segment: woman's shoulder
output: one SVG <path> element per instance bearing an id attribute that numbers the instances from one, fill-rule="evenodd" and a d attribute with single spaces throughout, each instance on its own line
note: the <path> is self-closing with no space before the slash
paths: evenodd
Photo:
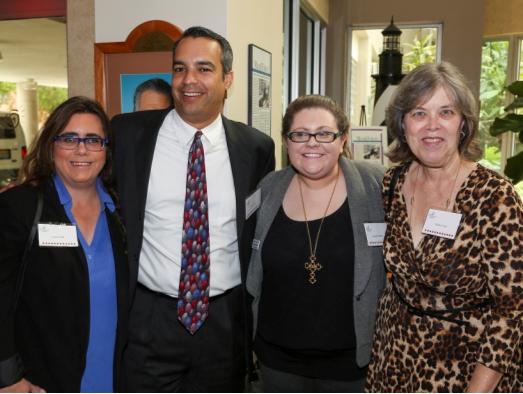
<path id="1" fill-rule="evenodd" d="M 271 187 L 287 177 L 292 177 L 295 173 L 294 169 L 290 166 L 280 170 L 274 171 L 268 174 L 261 180 L 259 184 L 259 188 Z"/>
<path id="2" fill-rule="evenodd" d="M 498 173 L 478 163 L 476 168 L 471 175 L 472 177 L 471 182 L 476 184 L 475 187 L 479 190 L 481 190 L 481 195 L 486 196 L 490 199 L 494 198 L 496 195 L 499 198 L 505 198 L 510 197 L 517 201 L 521 201 L 521 200 L 511 181 L 506 179 Z"/>
<path id="3" fill-rule="evenodd" d="M 0 203 L 7 204 L 11 203 L 16 204 L 25 204 L 29 200 L 35 199 L 38 193 L 36 187 L 25 185 L 18 185 L 3 191 L 5 192 L 0 193 Z"/>
<path id="4" fill-rule="evenodd" d="M 342 156 L 341 161 L 342 167 L 349 168 L 352 166 L 358 171 L 363 178 L 372 178 L 377 179 L 380 183 L 387 169 L 382 165 L 374 163 L 369 162 L 364 160 L 350 160 Z"/>

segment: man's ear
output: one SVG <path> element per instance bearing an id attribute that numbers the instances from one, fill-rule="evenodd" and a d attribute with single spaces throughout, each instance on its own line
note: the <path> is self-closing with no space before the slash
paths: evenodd
<path id="1" fill-rule="evenodd" d="M 225 81 L 225 89 L 228 90 L 231 86 L 233 82 L 234 79 L 234 75 L 233 71 L 231 71 L 226 74 L 224 79 Z"/>

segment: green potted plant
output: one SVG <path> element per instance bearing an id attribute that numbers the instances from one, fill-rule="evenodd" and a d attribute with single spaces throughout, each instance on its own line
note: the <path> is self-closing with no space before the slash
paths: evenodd
<path id="1" fill-rule="evenodd" d="M 501 117 L 496 117 L 490 128 L 490 134 L 496 137 L 506 132 L 512 132 L 518 134 L 519 141 L 523 141 L 523 115 L 513 113 L 509 113 Z M 505 175 L 511 179 L 515 185 L 516 184 L 523 180 L 523 152 L 520 153 L 508 159 L 505 169 Z M 517 81 L 508 86 L 507 90 L 515 96 L 515 98 L 513 102 L 503 109 L 506 112 L 520 108 L 523 108 L 523 81 Z"/>

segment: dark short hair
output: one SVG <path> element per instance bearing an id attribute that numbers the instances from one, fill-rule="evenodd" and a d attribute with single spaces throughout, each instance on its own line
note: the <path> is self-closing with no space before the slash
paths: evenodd
<path id="1" fill-rule="evenodd" d="M 232 70 L 233 56 L 233 52 L 231 47 L 229 43 L 225 38 L 209 29 L 199 26 L 194 26 L 196 27 L 191 27 L 185 30 L 183 34 L 179 40 L 175 42 L 173 49 L 173 63 L 174 61 L 175 53 L 178 46 L 181 41 L 185 38 L 189 37 L 196 38 L 200 38 L 200 37 L 213 39 L 219 43 L 222 51 L 222 56 L 221 60 L 223 73 L 223 77 L 225 80 L 225 75 Z"/>
<path id="2" fill-rule="evenodd" d="M 479 125 L 478 106 L 477 101 L 465 77 L 455 66 L 443 60 L 440 64 L 426 63 L 421 65 L 406 75 L 394 93 L 387 109 L 387 124 L 388 132 L 395 138 L 397 145 L 386 155 L 394 162 L 407 162 L 416 158 L 405 141 L 404 116 L 414 108 L 430 99 L 439 87 L 443 87 L 456 108 L 460 112 L 463 122 L 462 130 L 465 135 L 459 144 L 459 154 L 466 160 L 476 161 L 483 156 L 478 141 Z"/>
<path id="3" fill-rule="evenodd" d="M 292 102 L 288 107 L 282 121 L 282 129 L 281 133 L 283 138 L 286 138 L 290 131 L 293 121 L 298 113 L 306 109 L 324 109 L 331 113 L 334 117 L 337 125 L 338 132 L 341 132 L 343 136 L 348 134 L 349 128 L 349 122 L 345 113 L 341 107 L 331 98 L 326 96 L 313 94 L 299 97 Z M 351 158 L 350 150 L 347 149 L 347 142 L 344 148 L 344 156 Z"/>
<path id="4" fill-rule="evenodd" d="M 135 112 L 139 110 L 141 96 L 144 92 L 149 91 L 155 92 L 164 95 L 168 100 L 171 106 L 173 105 L 173 101 L 171 85 L 163 79 L 159 78 L 153 78 L 143 82 L 136 87 L 133 99 L 134 107 L 133 111 Z"/>

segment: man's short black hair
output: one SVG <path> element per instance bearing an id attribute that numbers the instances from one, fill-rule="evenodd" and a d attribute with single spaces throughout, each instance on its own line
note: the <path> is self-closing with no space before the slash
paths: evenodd
<path id="1" fill-rule="evenodd" d="M 177 47 L 182 40 L 187 37 L 198 38 L 203 37 L 212 39 L 216 41 L 220 44 L 222 51 L 222 56 L 221 60 L 223 72 L 223 77 L 232 70 L 233 56 L 233 52 L 231 47 L 229 43 L 225 38 L 209 29 L 199 26 L 195 26 L 189 28 L 185 30 L 181 38 L 174 44 L 173 53 L 173 62 Z"/>

